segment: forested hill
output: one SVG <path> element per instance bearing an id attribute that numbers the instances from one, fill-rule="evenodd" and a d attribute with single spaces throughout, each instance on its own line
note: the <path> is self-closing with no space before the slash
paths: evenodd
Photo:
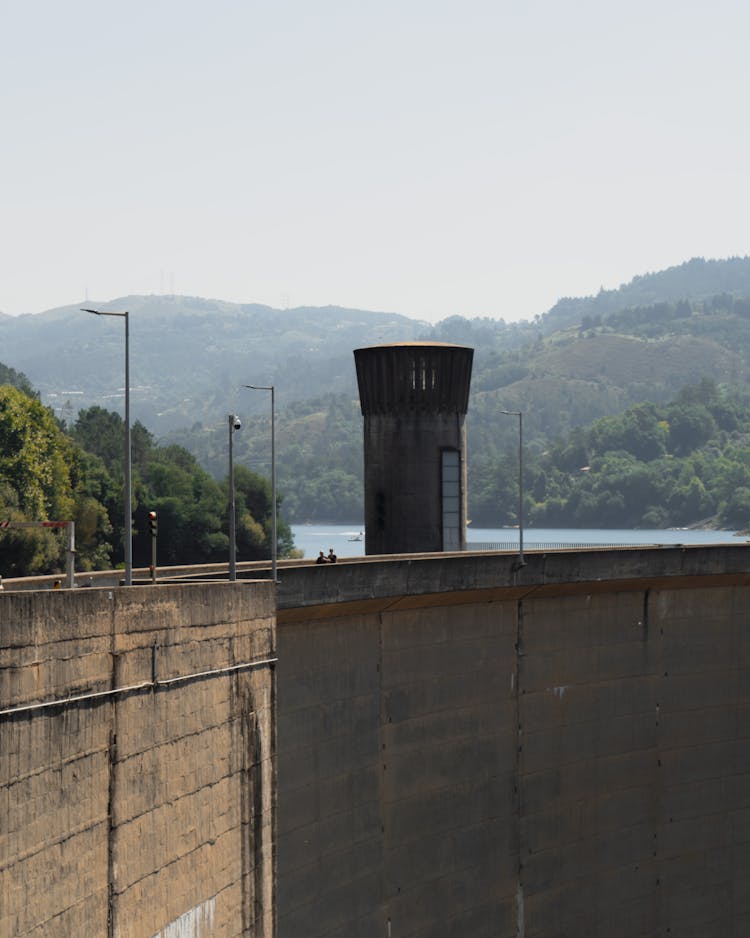
<path id="1" fill-rule="evenodd" d="M 529 468 L 534 464 L 530 454 L 542 454 L 554 445 L 557 452 L 574 430 L 642 403 L 666 404 L 685 388 L 703 380 L 739 396 L 747 392 L 750 373 L 750 293 L 743 297 L 738 289 L 698 300 L 686 299 L 643 306 L 624 307 L 606 317 L 585 316 L 570 327 L 545 335 L 539 322 L 508 325 L 487 319 L 467 320 L 455 316 L 423 331 L 419 337 L 468 344 L 476 349 L 468 417 L 469 469 L 469 511 L 476 522 L 508 521 L 507 486 L 515 477 L 506 456 L 515 452 L 515 424 L 499 415 L 502 410 L 523 411 Z M 362 422 L 354 387 L 349 394 L 326 395 L 285 404 L 278 417 L 279 478 L 290 517 L 295 520 L 354 520 L 362 516 Z M 225 460 L 223 430 L 200 427 L 178 437 L 215 473 L 220 473 Z M 255 469 L 268 472 L 267 417 L 253 417 L 237 446 Z M 557 518 L 576 524 L 579 516 L 569 508 L 559 510 Z M 629 523 L 643 523 L 637 509 L 628 504 Z M 535 494 L 540 505 L 546 502 L 545 487 L 540 483 Z M 682 524 L 685 517 L 672 501 L 672 508 Z M 666 458 L 671 457 L 668 435 L 664 439 Z"/>
<path id="2" fill-rule="evenodd" d="M 592 382 L 608 413 L 655 392 L 662 398 L 684 382 L 679 373 L 680 361 L 720 381 L 738 373 L 748 359 L 733 329 L 745 314 L 738 300 L 750 296 L 750 257 L 718 261 L 696 259 L 668 270 L 634 278 L 628 285 L 587 298 L 562 300 L 532 322 L 506 323 L 500 320 L 451 317 L 434 326 L 399 314 L 332 307 L 283 309 L 180 296 L 127 296 L 102 304 L 83 304 L 130 312 L 132 414 L 158 435 L 200 422 L 207 425 L 228 407 L 262 411 L 263 403 L 238 390 L 242 384 L 276 385 L 280 406 L 335 392 L 357 397 L 352 349 L 365 345 L 421 339 L 455 342 L 476 348 L 474 390 L 504 389 L 528 377 L 544 382 L 544 399 L 559 397 L 566 411 L 569 396 L 585 401 L 592 387 L 567 386 L 570 379 Z M 121 388 L 123 340 L 121 319 L 93 317 L 70 305 L 34 315 L 0 318 L 0 362 L 25 374 L 44 400 L 70 422 L 81 408 L 96 405 L 116 407 Z M 582 345 L 572 326 L 620 337 Z M 571 419 L 576 422 L 602 415 L 572 401 Z M 636 363 L 632 376 L 621 375 L 623 363 Z M 663 342 L 660 347 L 643 348 L 643 340 Z M 526 396 L 528 383 L 515 388 Z"/>
<path id="3" fill-rule="evenodd" d="M 680 265 L 658 272 L 641 275 L 613 290 L 601 289 L 597 295 L 581 298 L 562 298 L 541 318 L 545 334 L 577 324 L 586 318 L 606 317 L 627 307 L 648 306 L 663 302 L 672 303 L 686 299 L 699 302 L 723 293 L 745 297 L 750 296 L 750 256 L 719 260 L 694 258 Z"/>
<path id="4" fill-rule="evenodd" d="M 290 520 L 357 520 L 362 514 L 362 431 L 352 350 L 365 345 L 418 339 L 461 343 L 476 349 L 468 417 L 470 510 L 478 519 L 477 497 L 490 506 L 504 456 L 514 448 L 514 423 L 498 415 L 503 410 L 522 411 L 529 453 L 543 453 L 577 429 L 646 401 L 665 406 L 685 387 L 705 379 L 722 392 L 743 396 L 750 386 L 750 257 L 721 261 L 693 260 L 669 270 L 634 278 L 629 285 L 585 299 L 563 301 L 531 322 L 507 323 L 500 320 L 451 317 L 434 326 L 401 315 L 336 308 L 283 310 L 183 297 L 125 297 L 106 305 L 108 309 L 130 309 L 132 416 L 163 441 L 184 444 L 217 479 L 226 469 L 226 413 L 240 413 L 244 427 L 234 442 L 237 461 L 268 474 L 268 396 L 239 389 L 244 383 L 276 386 L 278 478 Z M 95 318 L 71 306 L 35 316 L 0 317 L 0 360 L 10 370 L 3 384 L 22 371 L 69 426 L 81 408 L 99 406 L 122 413 L 123 337 L 121 320 Z"/>
<path id="5" fill-rule="evenodd" d="M 228 408 L 257 406 L 252 396 L 238 390 L 243 384 L 276 385 L 287 400 L 305 399 L 329 391 L 352 393 L 354 386 L 352 349 L 361 345 L 414 339 L 426 324 L 400 315 L 335 307 L 280 309 L 254 304 L 240 304 L 183 296 L 126 296 L 101 305 L 91 301 L 81 305 L 108 310 L 129 310 L 130 318 L 131 405 L 134 418 L 141 420 L 152 432 L 161 433 L 200 421 L 209 422 Z M 80 409 L 94 405 L 116 407 L 121 394 L 123 367 L 123 320 L 87 315 L 74 305 L 38 314 L 0 318 L 0 362 L 25 373 L 44 400 L 70 421 Z"/>

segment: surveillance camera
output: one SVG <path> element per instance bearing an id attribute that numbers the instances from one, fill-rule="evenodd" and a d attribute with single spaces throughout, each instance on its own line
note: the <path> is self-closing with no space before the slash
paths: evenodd
<path id="1" fill-rule="evenodd" d="M 236 431 L 240 429 L 241 429 L 241 422 L 239 417 L 235 416 L 233 418 L 233 429 Z"/>

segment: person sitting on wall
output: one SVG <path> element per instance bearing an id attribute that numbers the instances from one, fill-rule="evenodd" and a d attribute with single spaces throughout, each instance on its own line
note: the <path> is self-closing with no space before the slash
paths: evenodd
<path id="1" fill-rule="evenodd" d="M 317 559 L 316 560 L 316 564 L 324 564 L 328 562 L 328 561 L 323 551 L 321 550 Z"/>
<path id="2" fill-rule="evenodd" d="M 331 547 L 328 554 L 327 559 L 328 563 L 336 563 L 337 561 L 337 556 L 334 552 L 332 547 Z"/>

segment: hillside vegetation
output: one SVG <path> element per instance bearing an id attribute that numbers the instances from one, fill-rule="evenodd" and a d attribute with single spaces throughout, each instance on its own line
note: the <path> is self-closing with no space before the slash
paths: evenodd
<path id="1" fill-rule="evenodd" d="M 80 412 L 73 426 L 66 431 L 49 408 L 27 392 L 28 381 L 21 373 L 3 373 L 14 381 L 0 386 L 0 520 L 23 524 L 42 521 L 75 521 L 76 531 L 76 568 L 82 570 L 109 568 L 123 563 L 124 426 L 121 416 L 97 407 Z M 139 421 L 132 427 L 133 533 L 133 559 L 135 566 L 147 566 L 151 560 L 151 538 L 146 517 L 149 510 L 158 512 L 157 564 L 222 562 L 228 558 L 227 482 L 217 483 L 184 448 L 175 445 L 159 446 Z M 269 558 L 272 529 L 270 483 L 240 465 L 235 472 L 238 559 Z M 31 527 L 0 528 L 0 575 L 26 576 L 63 571 L 65 559 L 63 539 L 53 530 Z M 289 528 L 282 520 L 277 529 L 280 555 L 290 552 L 292 544 Z"/>
<path id="2" fill-rule="evenodd" d="M 190 297 L 128 296 L 106 304 L 86 303 L 95 308 L 130 311 L 131 414 L 158 435 L 200 422 L 206 425 L 220 421 L 229 409 L 251 412 L 265 409 L 263 398 L 239 390 L 245 384 L 276 385 L 282 404 L 331 392 L 356 394 L 352 350 L 360 345 L 414 339 L 424 325 L 401 315 L 336 308 L 277 310 L 257 305 L 241 305 Z M 0 361 L 24 373 L 59 415 L 70 421 L 80 409 L 95 405 L 121 408 L 124 361 L 123 320 L 88 315 L 75 307 L 63 307 L 42 314 L 0 318 Z"/>
<path id="3" fill-rule="evenodd" d="M 469 510 L 475 524 L 511 523 L 516 499 L 508 494 L 516 479 L 516 424 L 499 411 L 523 410 L 528 470 L 534 481 L 528 493 L 530 516 L 539 523 L 614 523 L 643 524 L 658 518 L 648 510 L 670 504 L 666 488 L 684 483 L 660 465 L 664 486 L 652 493 L 643 510 L 604 511 L 605 499 L 591 503 L 555 474 L 553 461 L 604 418 L 624 416 L 633 406 L 648 403 L 670 431 L 662 435 L 663 451 L 657 456 L 674 466 L 692 456 L 674 444 L 675 408 L 699 405 L 680 398 L 682 390 L 701 386 L 718 435 L 703 440 L 693 453 L 708 445 L 742 465 L 744 422 L 729 428 L 713 407 L 743 408 L 750 374 L 750 257 L 719 261 L 696 259 L 666 271 L 640 276 L 617 289 L 580 299 L 565 299 L 529 323 L 452 317 L 432 327 L 400 315 L 333 308 L 282 310 L 181 297 L 126 297 L 108 305 L 131 310 L 131 375 L 133 415 L 164 444 L 184 447 L 216 479 L 227 470 L 226 413 L 238 412 L 244 427 L 234 438 L 235 461 L 266 478 L 270 473 L 270 419 L 267 396 L 239 390 L 242 384 L 275 384 L 278 479 L 287 521 L 356 520 L 362 517 L 362 431 L 352 351 L 359 346 L 412 339 L 455 342 L 476 349 L 468 418 Z M 8 367 L 26 373 L 59 417 L 72 427 L 79 407 L 122 408 L 122 328 L 118 321 L 96 320 L 72 307 L 34 316 L 0 319 L 0 355 Z M 711 497 L 696 502 L 689 524 L 713 515 L 738 525 L 740 515 L 705 475 L 703 461 L 695 473 Z M 590 465 L 581 492 L 597 478 L 599 462 L 607 452 L 589 442 L 581 449 L 581 466 Z M 685 512 L 674 499 L 660 519 L 684 522 Z M 629 452 L 626 438 L 620 451 L 643 463 L 643 454 Z"/>
<path id="4" fill-rule="evenodd" d="M 746 392 L 731 392 L 707 379 L 682 389 L 674 400 L 662 405 L 644 403 L 632 406 L 619 415 L 602 418 L 585 427 L 577 428 L 542 452 L 533 446 L 525 454 L 524 477 L 524 517 L 530 524 L 547 527 L 663 528 L 708 524 L 729 529 L 745 529 L 750 523 L 750 395 Z M 477 524 L 517 524 L 517 451 L 479 460 L 473 492 L 473 517 Z M 498 477 L 502 494 L 498 499 Z"/>
<path id="5" fill-rule="evenodd" d="M 720 393 L 743 397 L 750 372 L 750 302 L 724 293 L 700 302 L 686 300 L 622 309 L 610 317 L 587 320 L 545 336 L 539 325 L 522 324 L 512 331 L 515 337 L 525 332 L 526 345 L 506 347 L 502 340 L 510 329 L 502 322 L 453 318 L 420 333 L 420 338 L 474 345 L 475 361 L 468 418 L 469 480 L 469 511 L 476 524 L 511 523 L 515 499 L 506 495 L 504 479 L 515 480 L 516 425 L 498 413 L 502 410 L 522 410 L 529 455 L 564 445 L 569 433 L 643 402 L 666 406 L 683 389 L 706 379 Z M 355 390 L 349 395 L 325 395 L 289 405 L 280 412 L 277 423 L 279 480 L 291 520 L 354 520 L 362 516 L 362 421 Z M 237 451 L 259 471 L 269 472 L 269 419 L 263 415 L 251 418 Z M 226 457 L 221 433 L 198 425 L 179 437 L 215 473 L 220 472 Z M 574 513 L 557 511 L 558 523 L 585 523 Z M 551 522 L 554 512 L 537 510 L 537 523 Z M 641 524 L 643 513 L 629 512 L 630 524 Z"/>

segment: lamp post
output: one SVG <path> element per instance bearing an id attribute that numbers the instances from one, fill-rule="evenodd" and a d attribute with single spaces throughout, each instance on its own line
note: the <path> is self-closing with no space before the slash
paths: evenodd
<path id="1" fill-rule="evenodd" d="M 522 412 L 518 412 L 500 411 L 500 414 L 510 416 L 518 417 L 519 440 L 518 444 L 519 474 L 518 484 L 519 496 L 518 518 L 519 526 L 519 567 L 525 565 L 523 549 L 523 442 L 523 424 L 522 420 L 523 416 Z"/>
<path id="2" fill-rule="evenodd" d="M 81 308 L 81 310 L 98 316 L 112 316 L 124 319 L 125 331 L 125 441 L 124 449 L 125 465 L 125 486 L 124 509 L 125 532 L 124 539 L 125 578 L 125 586 L 132 586 L 132 500 L 131 477 L 131 438 L 130 413 L 129 347 L 129 311 L 109 311 Z"/>
<path id="3" fill-rule="evenodd" d="M 237 415 L 229 414 L 228 419 L 229 445 L 228 451 L 229 457 L 229 478 L 228 482 L 229 492 L 229 581 L 236 581 L 236 514 L 233 457 L 233 434 L 241 428 L 241 421 Z"/>
<path id="4" fill-rule="evenodd" d="M 275 447 L 275 386 L 259 386 L 247 385 L 243 387 L 248 389 L 270 391 L 271 397 L 271 473 L 272 495 L 272 542 L 271 546 L 272 580 L 277 583 L 277 514 L 276 491 L 276 470 Z"/>

